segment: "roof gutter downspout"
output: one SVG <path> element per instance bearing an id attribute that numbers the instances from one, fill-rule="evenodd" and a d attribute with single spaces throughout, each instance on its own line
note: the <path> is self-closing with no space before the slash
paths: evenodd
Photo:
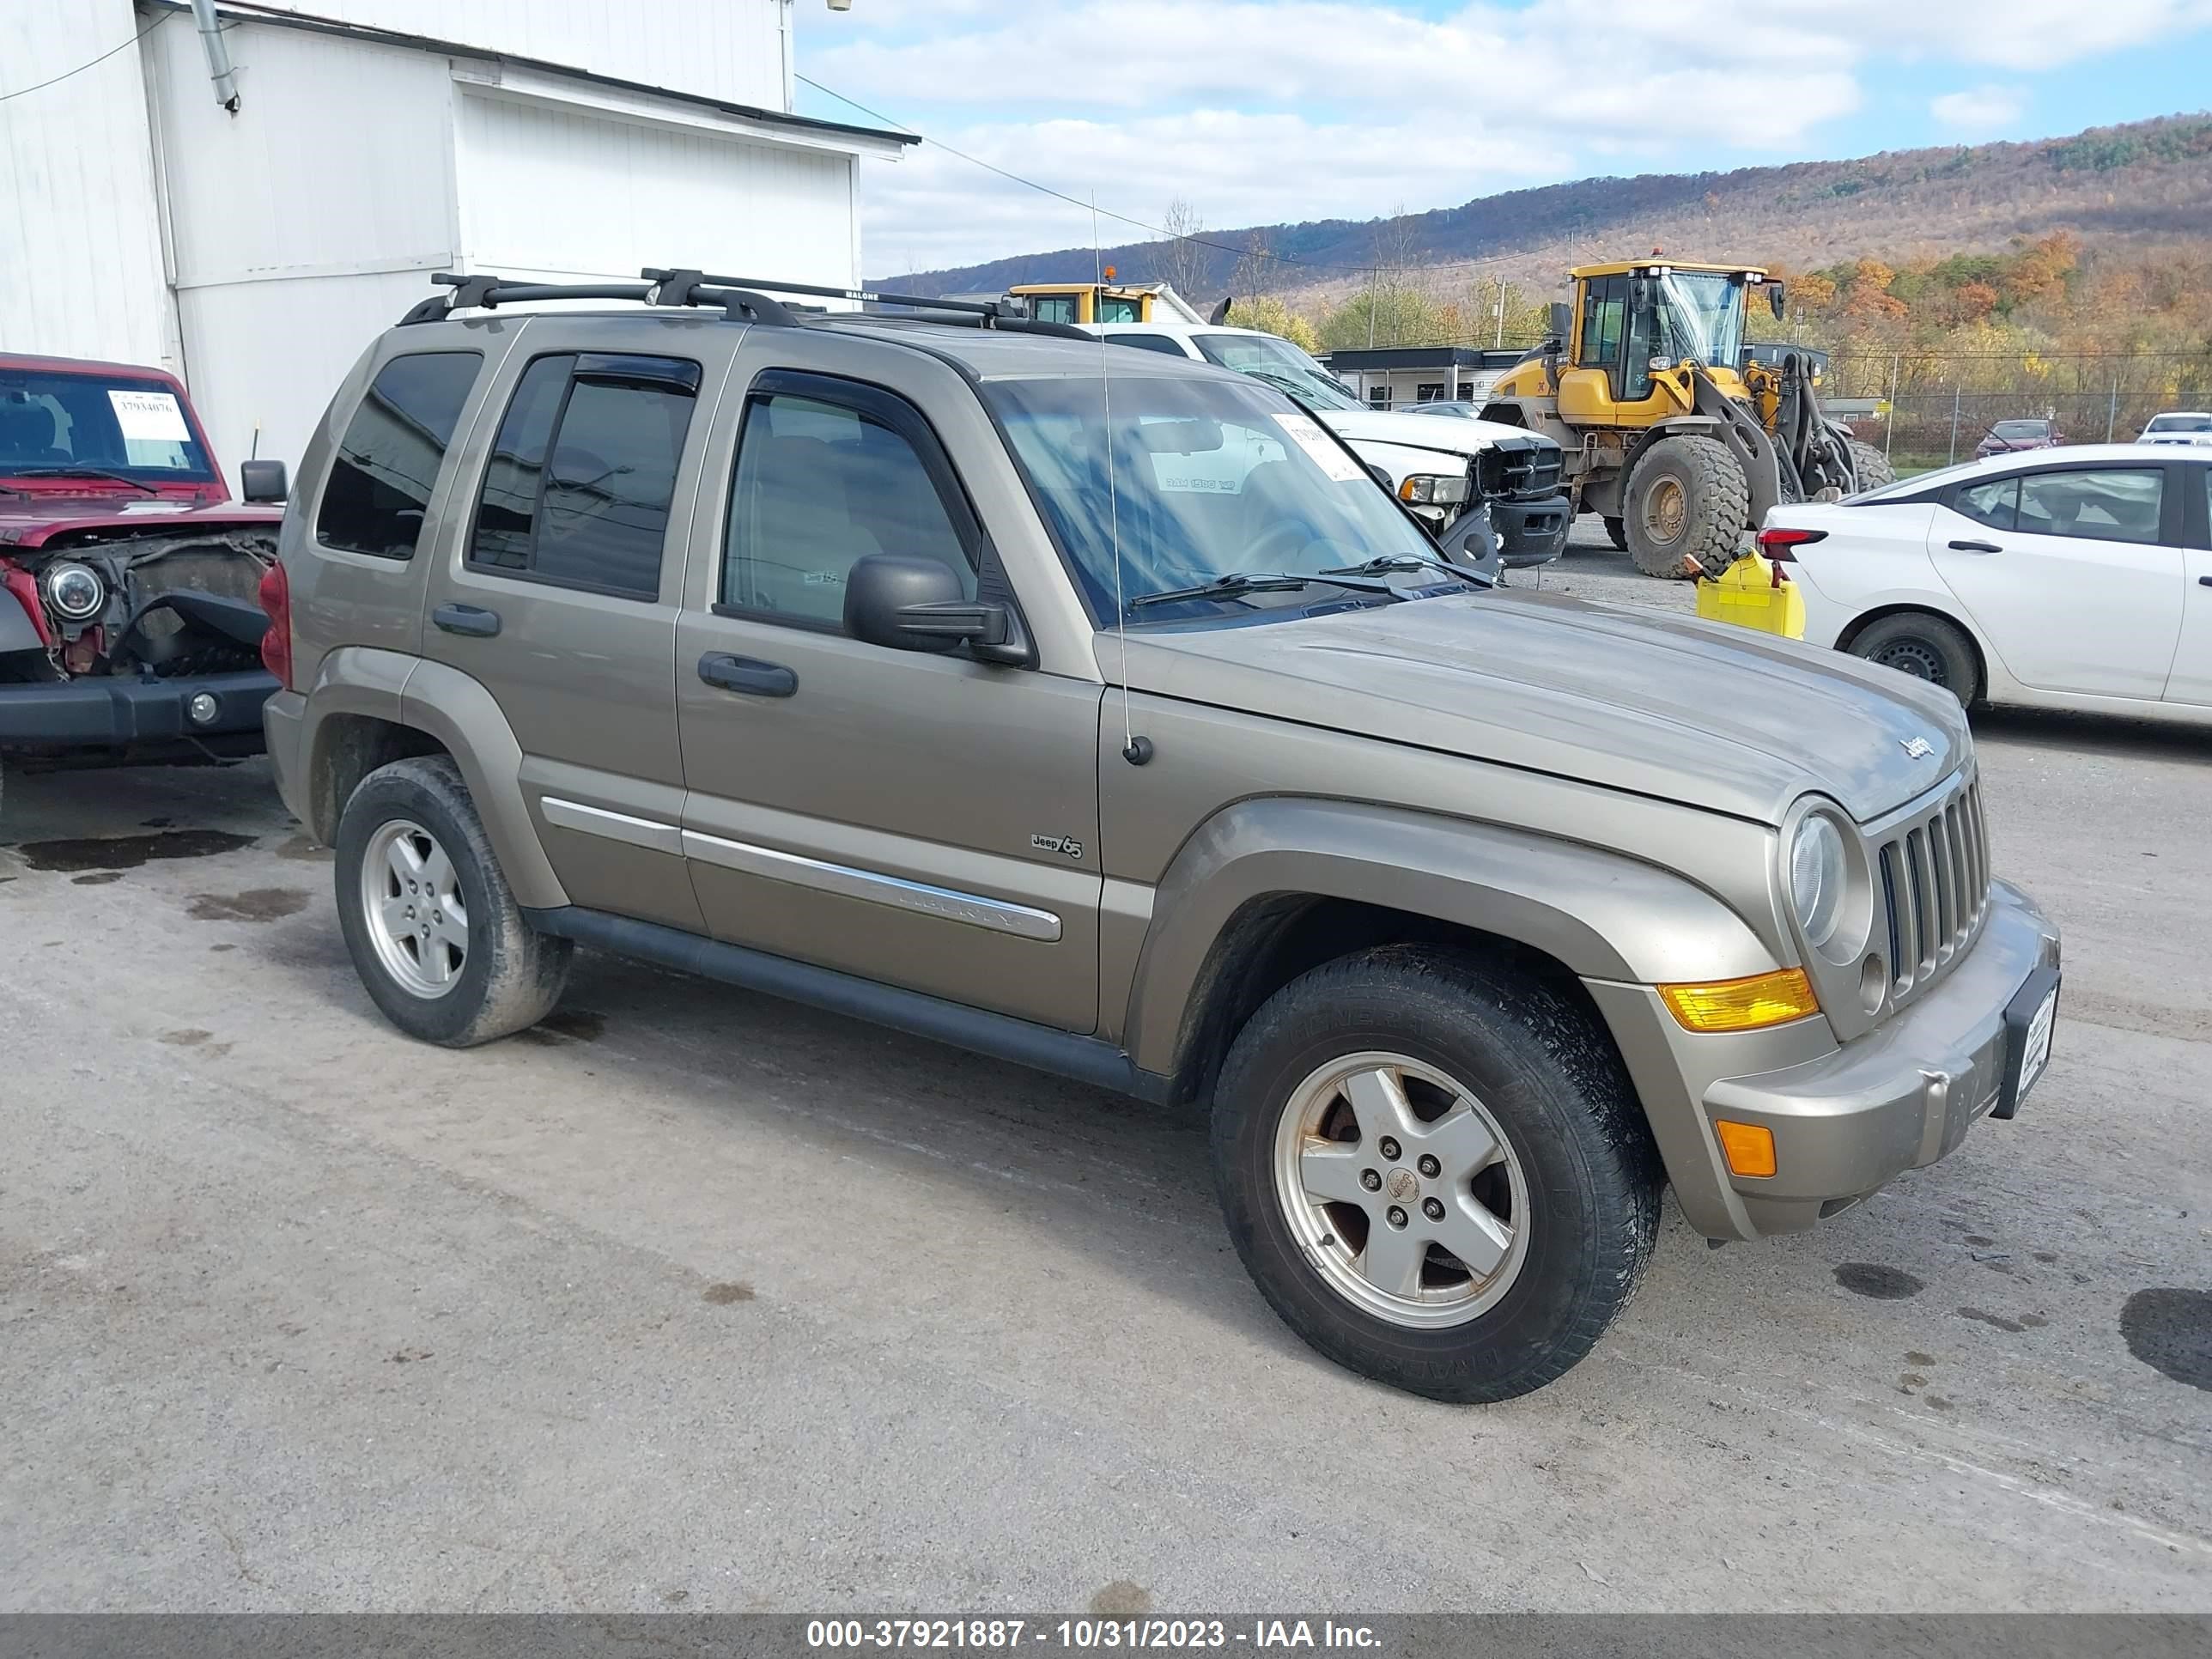
<path id="1" fill-rule="evenodd" d="M 223 31 L 216 17 L 214 0 L 190 0 L 218 103 L 234 116 L 240 107 L 240 101 Z"/>

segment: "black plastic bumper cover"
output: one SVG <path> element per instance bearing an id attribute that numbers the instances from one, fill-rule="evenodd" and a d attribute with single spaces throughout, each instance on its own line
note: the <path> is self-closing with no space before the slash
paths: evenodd
<path id="1" fill-rule="evenodd" d="M 223 736 L 260 730 L 262 704 L 279 687 L 274 677 L 263 671 L 159 678 L 131 678 L 100 676 L 62 682 L 0 684 L 0 745 L 17 744 L 43 748 L 123 746 L 167 740 Z M 192 721 L 187 711 L 191 699 L 202 692 L 214 698 L 216 711 L 208 721 Z"/>
<path id="2" fill-rule="evenodd" d="M 1534 501 L 1492 501 L 1489 507 L 1492 525 L 1499 540 L 1502 563 L 1508 568 L 1523 568 L 1548 562 L 1559 557 L 1565 549 L 1573 515 L 1568 497 L 1564 495 Z"/>

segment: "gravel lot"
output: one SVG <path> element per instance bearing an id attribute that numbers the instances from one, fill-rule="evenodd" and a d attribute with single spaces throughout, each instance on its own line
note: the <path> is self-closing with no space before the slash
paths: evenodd
<path id="1" fill-rule="evenodd" d="M 1198 1121 L 708 984 L 591 957 L 549 1028 L 468 1054 L 411 1045 L 376 1017 L 338 942 L 327 855 L 296 836 L 262 767 L 10 778 L 0 838 L 0 929 L 10 1012 L 0 1032 L 1 1610 L 109 1609 L 2212 1609 L 2212 743 L 2113 723 L 1991 716 L 1981 747 L 2000 868 L 2035 891 L 2067 929 L 2068 989 L 2053 1067 L 2017 1122 L 1980 1126 L 1959 1153 L 1806 1237 L 1711 1252 L 1670 1212 L 1644 1295 L 1589 1362 L 1542 1395 L 1491 1410 L 1443 1408 L 1367 1385 L 1308 1353 L 1249 1287 L 1216 1218 Z M 1689 590 L 1638 579 L 1600 542 L 1544 580 L 1592 597 L 1687 605 Z"/>

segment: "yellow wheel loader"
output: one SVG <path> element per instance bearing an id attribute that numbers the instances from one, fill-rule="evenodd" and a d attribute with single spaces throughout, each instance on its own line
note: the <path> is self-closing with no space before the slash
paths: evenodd
<path id="1" fill-rule="evenodd" d="M 1894 478 L 1884 456 L 1821 414 L 1813 356 L 1784 349 L 1774 363 L 1750 362 L 1744 349 L 1746 312 L 1755 290 L 1763 290 L 1778 319 L 1784 314 L 1784 288 L 1760 269 L 1670 262 L 1658 258 L 1575 267 L 1575 300 L 1552 307 L 1551 337 L 1492 386 L 1482 417 L 1540 431 L 1561 444 L 1577 510 L 1601 514 L 1615 545 L 1628 550 L 1640 571 L 1657 576 L 1719 575 L 1775 503 L 1847 495 Z"/>

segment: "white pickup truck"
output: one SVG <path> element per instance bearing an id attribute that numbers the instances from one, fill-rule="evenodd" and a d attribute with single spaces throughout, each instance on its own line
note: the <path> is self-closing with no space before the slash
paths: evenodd
<path id="1" fill-rule="evenodd" d="M 1517 426 L 1370 409 L 1291 341 L 1255 329 L 1163 320 L 1080 325 L 1111 343 L 1216 363 L 1266 382 L 1298 400 L 1346 442 L 1361 459 L 1388 477 L 1392 489 L 1442 537 L 1453 530 L 1464 514 L 1486 507 L 1504 565 L 1516 568 L 1550 562 L 1563 551 L 1573 514 L 1560 485 L 1562 454 L 1553 440 Z"/>

